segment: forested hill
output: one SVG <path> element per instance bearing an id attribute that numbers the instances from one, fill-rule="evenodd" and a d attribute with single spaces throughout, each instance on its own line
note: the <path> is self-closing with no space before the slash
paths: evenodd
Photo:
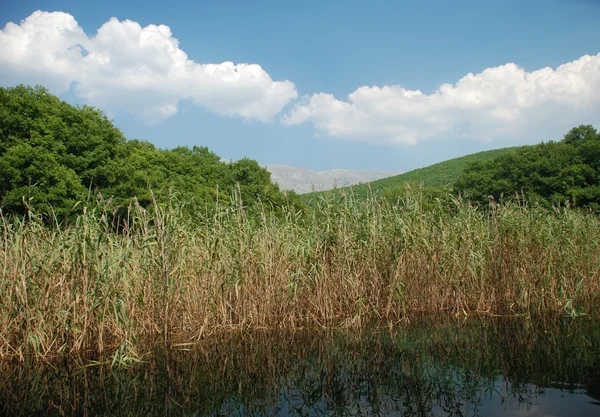
<path id="1" fill-rule="evenodd" d="M 551 141 L 521 148 L 514 152 L 505 154 L 486 162 L 480 162 L 469 165 L 459 177 L 454 185 L 456 191 L 476 202 L 487 204 L 490 199 L 497 201 L 518 195 L 530 202 L 550 206 L 568 205 L 600 211 L 600 135 L 592 125 L 581 125 L 570 130 L 561 141 Z"/>
<path id="2" fill-rule="evenodd" d="M 359 199 L 366 199 L 370 194 L 381 195 L 392 193 L 398 189 L 402 189 L 408 184 L 429 187 L 434 187 L 453 186 L 456 180 L 469 164 L 476 162 L 482 162 L 491 160 L 505 153 L 519 149 L 519 147 L 512 147 L 480 152 L 449 160 L 438 163 L 422 168 L 417 169 L 398 175 L 370 182 L 352 186 L 352 193 Z M 308 194 L 302 194 L 303 198 L 310 198 L 320 193 L 310 193 Z"/>
<path id="3" fill-rule="evenodd" d="M 352 194 L 359 200 L 367 197 L 370 193 L 395 201 L 407 194 L 406 184 L 421 186 L 424 194 L 429 201 L 448 197 L 448 192 L 470 199 L 473 203 L 487 206 L 491 202 L 519 198 L 519 201 L 534 204 L 540 204 L 546 207 L 568 206 L 581 207 L 595 211 L 600 211 L 600 135 L 592 125 L 582 125 L 572 129 L 559 141 L 549 141 L 534 145 L 500 149 L 478 153 L 454 159 L 396 176 L 352 187 Z M 307 202 L 320 195 L 303 194 Z M 327 195 L 336 198 L 341 189 Z"/>
<path id="4" fill-rule="evenodd" d="M 126 208 L 136 197 L 140 204 L 146 206 L 151 204 L 151 189 L 160 200 L 172 191 L 192 209 L 204 209 L 219 200 L 223 204 L 229 204 L 233 193 L 247 205 L 260 200 L 266 207 L 276 209 L 296 198 L 292 193 L 286 197 L 270 179 L 270 173 L 252 160 L 242 159 L 232 163 L 221 162 L 219 157 L 204 147 L 180 147 L 169 150 L 158 149 L 151 143 L 139 140 L 127 140 L 124 136 L 101 111 L 88 106 L 76 107 L 62 101 L 42 87 L 29 87 L 21 85 L 13 88 L 0 88 L 0 207 L 3 213 L 24 214 L 29 206 L 41 213 L 53 213 L 61 219 L 90 199 L 101 198 L 115 208 Z"/>

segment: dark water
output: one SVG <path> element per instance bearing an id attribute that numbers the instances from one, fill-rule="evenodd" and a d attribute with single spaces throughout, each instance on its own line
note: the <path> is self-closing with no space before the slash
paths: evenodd
<path id="1" fill-rule="evenodd" d="M 365 332 L 255 332 L 244 334 L 230 334 L 204 341 L 189 351 L 157 349 L 145 362 L 122 370 L 105 366 L 87 366 L 89 359 L 65 359 L 47 364 L 0 364 L 0 413 L 6 415 L 207 416 L 227 415 L 302 416 L 388 415 L 397 416 L 600 416 L 600 322 L 582 318 L 535 321 L 524 319 L 498 320 L 486 318 L 471 318 L 467 321 L 427 320 L 394 331 L 380 330 Z"/>

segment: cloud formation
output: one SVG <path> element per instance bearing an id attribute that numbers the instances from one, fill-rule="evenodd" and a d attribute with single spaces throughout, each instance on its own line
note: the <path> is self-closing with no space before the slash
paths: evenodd
<path id="1" fill-rule="evenodd" d="M 121 109 L 140 116 L 150 121 L 157 121 L 176 114 L 179 101 L 189 100 L 218 114 L 239 116 L 268 122 L 298 95 L 296 89 L 291 81 L 274 81 L 260 65 L 226 62 L 215 64 L 201 64 L 190 60 L 185 52 L 181 50 L 169 27 L 162 25 L 141 27 L 137 22 L 112 18 L 99 28 L 95 36 L 88 36 L 69 13 L 36 11 L 19 24 L 9 23 L 0 32 L 0 78 L 3 85 L 28 84 L 42 84 L 57 94 L 67 91 L 73 84 L 75 93 L 88 103 L 107 109 Z"/>
<path id="2" fill-rule="evenodd" d="M 398 86 L 361 86 L 342 100 L 323 92 L 303 97 L 299 102 L 295 85 L 290 81 L 274 81 L 260 65 L 226 62 L 213 64 L 197 63 L 189 59 L 167 25 L 140 26 L 137 22 L 112 18 L 101 26 L 95 35 L 88 35 L 69 13 L 36 11 L 19 24 L 9 23 L 0 32 L 0 81 L 3 85 L 42 84 L 57 94 L 70 90 L 87 103 L 109 110 L 118 109 L 127 111 L 150 121 L 158 121 L 175 114 L 181 101 L 188 100 L 215 113 L 269 122 L 294 100 L 296 105 L 280 118 L 284 125 L 311 123 L 319 132 L 341 139 L 374 143 L 413 144 L 424 140 L 442 138 L 460 138 L 494 141 L 517 139 L 528 143 L 553 138 L 580 123 L 600 123 L 600 55 L 585 56 L 554 69 L 546 68 L 530 72 L 512 63 L 487 69 L 477 74 L 469 73 L 454 84 L 442 84 L 432 95 Z"/>
<path id="3" fill-rule="evenodd" d="M 332 94 L 321 93 L 306 96 L 281 118 L 286 126 L 310 122 L 320 131 L 332 136 L 350 140 L 386 143 L 414 144 L 419 141 L 438 138 L 460 138 L 499 141 L 520 138 L 528 142 L 557 138 L 557 132 L 566 132 L 572 127 L 581 123 L 600 123 L 600 54 L 593 56 L 587 55 L 553 69 L 548 67 L 536 71 L 528 72 L 513 63 L 487 69 L 478 74 L 469 73 L 454 84 L 443 84 L 433 94 L 425 94 L 418 90 L 409 90 L 397 85 L 378 87 L 363 86 L 351 93 L 346 101 L 338 100 Z"/>

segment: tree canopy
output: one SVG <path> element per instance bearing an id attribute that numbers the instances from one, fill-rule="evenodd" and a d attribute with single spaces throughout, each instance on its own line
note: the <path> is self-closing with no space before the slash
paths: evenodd
<path id="1" fill-rule="evenodd" d="M 89 106 L 73 106 L 61 100 L 42 87 L 30 87 L 21 85 L 13 88 L 0 88 L 0 207 L 4 213 L 24 214 L 30 204 L 43 214 L 52 212 L 61 218 L 69 215 L 78 202 L 85 202 L 92 196 L 100 195 L 115 207 L 125 208 L 136 198 L 142 206 L 151 204 L 151 190 L 157 195 L 166 195 L 168 190 L 173 190 L 193 208 L 212 206 L 218 199 L 227 205 L 235 191 L 245 204 L 250 205 L 258 201 L 275 210 L 287 203 L 297 204 L 295 193 L 285 196 L 271 180 L 269 172 L 248 158 L 227 164 L 205 146 L 179 147 L 167 150 L 158 149 L 150 142 L 139 140 L 127 140 L 119 129 L 99 110 Z"/>
<path id="2" fill-rule="evenodd" d="M 535 202 L 548 206 L 569 204 L 579 207 L 585 207 L 595 210 L 600 210 L 600 135 L 592 125 L 581 125 L 568 132 L 560 142 L 552 141 L 531 146 L 526 146 L 504 154 L 490 161 L 474 163 L 467 167 L 455 183 L 455 190 L 480 203 L 486 203 L 492 198 L 498 200 L 520 194 L 524 196 L 528 201 Z"/>

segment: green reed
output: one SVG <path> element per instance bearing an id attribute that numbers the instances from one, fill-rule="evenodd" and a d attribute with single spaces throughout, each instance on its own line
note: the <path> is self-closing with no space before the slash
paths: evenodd
<path id="1" fill-rule="evenodd" d="M 550 312 L 573 316 L 594 313 L 600 303 L 600 219 L 595 215 L 564 208 L 549 210 L 518 203 L 499 204 L 485 211 L 455 197 L 425 202 L 420 192 L 410 193 L 393 205 L 374 198 L 359 203 L 348 194 L 339 201 L 319 199 L 305 212 L 284 211 L 273 213 L 261 206 L 244 208 L 239 197 L 215 209 L 193 215 L 173 197 L 167 204 L 155 202 L 151 208 L 131 207 L 126 217 L 117 219 L 105 202 L 88 208 L 67 226 L 50 226 L 32 213 L 26 219 L 0 218 L 0 356 L 22 358 L 32 354 L 41 358 L 88 351 L 112 355 L 114 363 L 140 359 L 148 342 L 190 343 L 221 330 L 257 328 L 360 327 L 375 323 L 393 325 L 421 313 L 445 311 L 455 315 L 481 314 L 539 316 Z"/>

